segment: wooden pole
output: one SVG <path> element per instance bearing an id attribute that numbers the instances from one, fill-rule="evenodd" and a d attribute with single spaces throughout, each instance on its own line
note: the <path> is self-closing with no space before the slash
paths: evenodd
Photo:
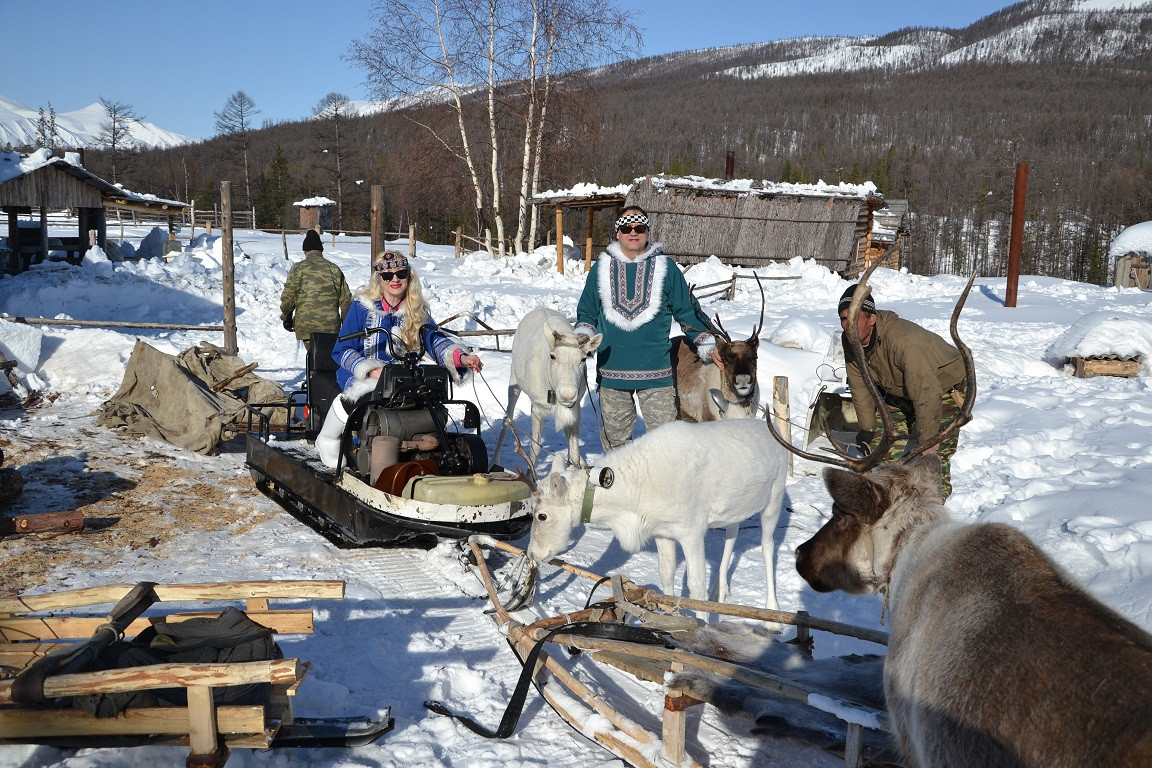
<path id="1" fill-rule="evenodd" d="M 371 190 L 370 233 L 370 271 L 375 262 L 378 254 L 384 250 L 386 235 L 384 228 L 384 217 L 385 213 L 383 185 L 372 185 Z"/>
<path id="2" fill-rule="evenodd" d="M 455 258 L 458 259 L 462 258 L 463 246 L 462 227 L 458 227 L 455 231 Z"/>
<path id="3" fill-rule="evenodd" d="M 590 206 L 587 210 L 587 222 L 586 220 L 587 231 L 585 253 L 585 271 L 589 270 L 592 261 L 593 243 L 594 209 Z"/>
<path id="4" fill-rule="evenodd" d="M 1005 300 L 1005 307 L 1016 308 L 1018 287 L 1021 266 L 1023 227 L 1027 187 L 1028 165 L 1022 162 L 1017 162 L 1016 169 L 1012 219 L 1010 237 Z"/>
<path id="5" fill-rule="evenodd" d="M 773 409 L 777 430 L 786 441 L 791 445 L 789 393 L 788 376 L 774 376 L 773 381 Z M 787 457 L 787 473 L 790 478 L 793 474 L 793 456 L 789 450 Z"/>
<path id="6" fill-rule="evenodd" d="M 409 225 L 409 258 L 411 259 L 415 257 L 416 249 L 415 245 L 416 241 L 416 228 L 414 223 Z"/>
<path id="7" fill-rule="evenodd" d="M 559 274 L 564 274 L 563 230 L 563 207 L 557 204 L 556 211 L 556 236 L 557 258 L 557 270 Z"/>
<path id="8" fill-rule="evenodd" d="M 287 260 L 289 257 L 286 235 L 286 230 L 281 230 L 282 238 L 282 242 L 284 257 Z"/>
<path id="9" fill-rule="evenodd" d="M 224 325 L 224 350 L 227 355 L 236 355 L 238 351 L 236 323 L 236 314 L 234 280 L 234 262 L 231 193 L 229 181 L 221 181 L 222 219 L 222 269 Z"/>

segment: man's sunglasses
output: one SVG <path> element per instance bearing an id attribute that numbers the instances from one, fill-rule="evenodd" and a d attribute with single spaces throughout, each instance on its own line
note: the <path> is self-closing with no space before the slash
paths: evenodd
<path id="1" fill-rule="evenodd" d="M 624 234 L 630 234 L 633 232 L 640 234 L 645 234 L 648 230 L 648 226 L 644 224 L 638 224 L 634 225 L 624 225 L 619 227 L 617 231 Z"/>
<path id="2" fill-rule="evenodd" d="M 403 269 L 396 271 L 380 271 L 376 273 L 386 281 L 391 282 L 395 278 L 400 280 L 404 280 L 408 279 L 410 273 L 410 269 Z"/>

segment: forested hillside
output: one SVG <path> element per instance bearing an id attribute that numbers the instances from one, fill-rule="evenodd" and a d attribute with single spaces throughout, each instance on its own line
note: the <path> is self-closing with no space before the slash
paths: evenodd
<path id="1" fill-rule="evenodd" d="M 737 177 L 791 181 L 874 181 L 886 197 L 908 199 L 913 218 L 904 262 L 915 272 L 1004 272 L 1016 162 L 1029 163 L 1024 272 L 1105 283 L 1107 245 L 1121 228 L 1152 217 L 1152 165 L 1148 155 L 1152 124 L 1152 7 L 1087 13 L 1068 0 L 1036 0 L 1013 5 L 963 30 L 905 29 L 880 38 L 815 38 L 682 53 L 628 62 L 567 77 L 549 105 L 550 140 L 539 189 L 566 188 L 583 181 L 614 185 L 649 173 L 723 175 L 726 152 L 735 151 Z M 366 229 L 371 184 L 384 185 L 389 231 L 417 222 L 421 238 L 443 242 L 457 225 L 473 236 L 485 227 L 458 161 L 417 124 L 455 119 L 445 107 L 430 105 L 382 114 L 269 125 L 252 131 L 248 160 L 258 221 L 266 227 L 292 226 L 296 215 L 290 202 L 318 194 L 341 200 L 340 227 Z M 236 148 L 221 137 L 201 144 L 137 153 L 119 175 L 127 186 L 211 206 L 223 178 L 233 180 L 234 206 L 247 207 Z M 517 131 L 515 88 L 510 86 L 502 130 Z M 106 153 L 89 151 L 86 164 L 99 174 Z M 508 153 L 520 150 L 514 140 L 504 143 Z"/>

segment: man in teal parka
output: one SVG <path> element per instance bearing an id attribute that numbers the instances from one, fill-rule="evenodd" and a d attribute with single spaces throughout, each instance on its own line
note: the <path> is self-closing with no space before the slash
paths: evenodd
<path id="1" fill-rule="evenodd" d="M 637 419 L 637 403 L 648 431 L 677 418 L 669 333 L 675 319 L 688 337 L 695 342 L 701 359 L 711 361 L 715 343 L 706 318 L 676 263 L 663 253 L 661 243 L 649 244 L 649 217 L 640 206 L 626 206 L 615 223 L 616 242 L 610 244 L 590 270 L 577 308 L 576 333 L 604 334 L 597 356 L 597 377 L 603 430 L 602 443 L 606 451 L 630 442 Z"/>

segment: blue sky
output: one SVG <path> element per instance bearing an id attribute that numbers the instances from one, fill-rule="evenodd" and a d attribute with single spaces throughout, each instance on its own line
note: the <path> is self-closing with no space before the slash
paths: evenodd
<path id="1" fill-rule="evenodd" d="M 0 95 L 34 109 L 51 105 L 58 112 L 76 110 L 104 98 L 132 105 L 138 115 L 164 129 L 202 140 L 214 134 L 214 116 L 232 92 L 243 89 L 257 104 L 257 121 L 303 119 L 323 96 L 335 90 L 357 100 L 367 98 L 362 73 L 341 59 L 350 42 L 368 32 L 370 0 L 198 0 L 194 4 L 164 0 L 122 0 L 105 7 L 87 0 L 0 0 L 6 64 L 0 70 Z M 880 35 L 907 26 L 963 27 L 1011 3 L 1006 0 L 970 0 L 965 3 L 907 0 L 874 3 L 846 0 L 619 0 L 619 6 L 638 10 L 637 23 L 645 30 L 644 55 L 813 35 Z"/>

